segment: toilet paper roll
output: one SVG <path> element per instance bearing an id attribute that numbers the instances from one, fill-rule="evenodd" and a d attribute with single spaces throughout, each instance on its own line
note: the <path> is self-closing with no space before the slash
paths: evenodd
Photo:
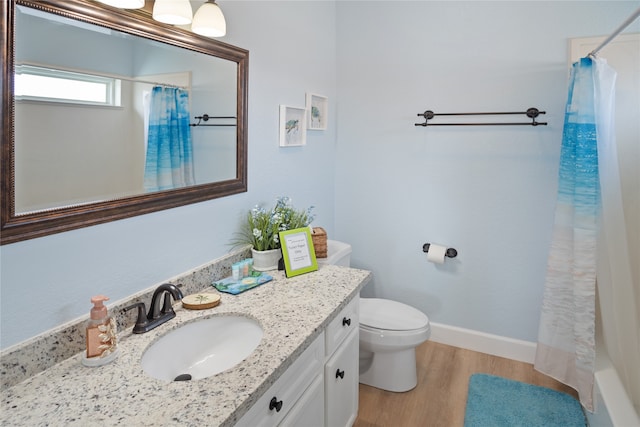
<path id="1" fill-rule="evenodd" d="M 439 264 L 443 264 L 445 258 L 447 247 L 440 245 L 431 243 L 428 250 L 427 255 L 427 260 L 434 263 Z"/>

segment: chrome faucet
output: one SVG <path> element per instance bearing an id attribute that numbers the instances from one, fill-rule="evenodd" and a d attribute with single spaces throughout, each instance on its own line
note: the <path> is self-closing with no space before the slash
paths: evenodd
<path id="1" fill-rule="evenodd" d="M 127 311 L 134 308 L 138 308 L 138 314 L 136 323 L 133 329 L 133 333 L 139 334 L 147 332 L 175 317 L 175 313 L 172 307 L 171 300 L 172 298 L 177 301 L 182 299 L 183 295 L 179 288 L 175 285 L 166 283 L 161 285 L 154 291 L 150 305 L 148 314 L 144 314 L 146 309 L 144 302 L 140 302 L 124 308 L 123 311 Z M 160 301 L 163 295 L 164 297 L 162 308 L 160 308 Z"/>

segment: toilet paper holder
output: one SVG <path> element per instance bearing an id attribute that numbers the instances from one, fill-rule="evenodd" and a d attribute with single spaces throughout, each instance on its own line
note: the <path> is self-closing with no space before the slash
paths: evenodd
<path id="1" fill-rule="evenodd" d="M 447 248 L 446 253 L 445 251 L 445 256 L 449 258 L 454 258 L 456 257 L 458 253 L 456 249 L 452 248 Z M 424 253 L 428 252 L 430 247 L 430 243 L 425 243 L 422 248 Z"/>

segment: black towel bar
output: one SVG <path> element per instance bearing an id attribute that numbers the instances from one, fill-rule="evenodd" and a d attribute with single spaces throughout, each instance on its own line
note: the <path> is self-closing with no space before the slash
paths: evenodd
<path id="1" fill-rule="evenodd" d="M 211 119 L 231 119 L 235 120 L 238 118 L 234 116 L 209 116 L 208 114 L 204 114 L 201 116 L 196 116 L 193 118 L 198 119 L 198 123 L 190 123 L 190 126 L 236 126 L 236 124 L 227 123 L 211 124 L 201 123 L 202 121 L 206 122 Z"/>
<path id="2" fill-rule="evenodd" d="M 435 113 L 429 109 L 423 113 L 418 113 L 417 115 L 425 118 L 425 123 L 415 123 L 415 126 L 478 126 L 489 125 L 493 126 L 510 125 L 525 125 L 530 126 L 547 125 L 547 122 L 539 122 L 535 119 L 541 114 L 546 114 L 546 111 L 540 111 L 536 108 L 530 108 L 523 112 L 481 112 L 459 113 Z M 430 123 L 428 122 L 436 116 L 465 116 L 467 115 L 525 115 L 533 120 L 530 122 L 486 122 L 464 123 Z"/>

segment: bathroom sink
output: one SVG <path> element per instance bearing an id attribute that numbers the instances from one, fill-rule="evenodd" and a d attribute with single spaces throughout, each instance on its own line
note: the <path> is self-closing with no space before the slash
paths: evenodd
<path id="1" fill-rule="evenodd" d="M 257 321 L 243 316 L 218 316 L 205 319 L 186 324 L 168 333 L 152 344 L 144 353 L 141 360 L 143 370 L 150 376 L 162 380 L 173 381 L 202 379 L 232 368 L 251 354 L 261 341 L 263 330 Z"/>

